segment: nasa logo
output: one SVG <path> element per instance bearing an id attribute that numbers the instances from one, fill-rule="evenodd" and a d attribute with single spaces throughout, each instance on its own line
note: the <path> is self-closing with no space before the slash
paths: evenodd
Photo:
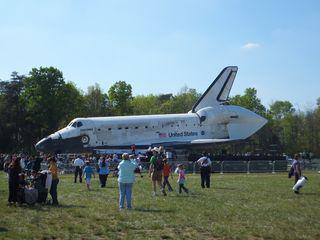
<path id="1" fill-rule="evenodd" d="M 205 131 L 201 131 L 201 135 L 205 135 Z"/>

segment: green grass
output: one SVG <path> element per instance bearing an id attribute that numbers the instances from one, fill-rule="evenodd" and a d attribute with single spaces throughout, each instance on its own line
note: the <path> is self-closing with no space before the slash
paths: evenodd
<path id="1" fill-rule="evenodd" d="M 7 207 L 7 180 L 1 171 L 0 176 L 0 239 L 320 239 L 320 174 L 310 172 L 306 173 L 310 180 L 302 190 L 300 195 L 295 195 L 291 190 L 293 179 L 288 179 L 286 174 L 213 174 L 212 179 L 212 189 L 201 189 L 199 185 L 199 175 L 187 175 L 186 186 L 190 189 L 190 194 L 169 193 L 167 197 L 160 196 L 152 197 L 151 192 L 151 183 L 148 177 L 138 178 L 134 185 L 133 202 L 133 210 L 118 211 L 118 192 L 116 178 L 108 178 L 107 188 L 100 190 L 97 178 L 93 180 L 93 191 L 87 191 L 84 183 L 73 184 L 71 175 L 61 176 L 58 188 L 60 207 L 42 206 L 26 207 Z M 176 180 L 171 180 L 172 184 L 177 191 Z"/>

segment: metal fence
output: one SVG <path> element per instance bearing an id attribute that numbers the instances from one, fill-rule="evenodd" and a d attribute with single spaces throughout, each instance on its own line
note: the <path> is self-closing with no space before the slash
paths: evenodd
<path id="1" fill-rule="evenodd" d="M 302 162 L 302 166 L 304 169 L 316 171 L 320 171 L 320 159 L 314 159 L 310 160 L 303 160 Z"/>
<path id="2" fill-rule="evenodd" d="M 212 166 L 212 171 L 216 173 L 268 173 L 283 172 L 287 171 L 288 167 L 287 162 L 282 160 L 276 161 L 261 160 L 251 161 L 242 161 L 236 160 L 238 161 L 213 161 Z M 176 161 L 172 162 L 169 162 L 173 172 L 179 163 L 183 165 L 187 173 L 200 173 L 200 166 L 196 162 L 182 161 Z M 74 172 L 74 166 L 70 163 L 59 163 L 58 166 L 61 174 L 66 174 Z M 141 162 L 140 166 L 142 167 L 142 172 L 147 173 L 150 165 L 150 162 Z M 117 168 L 118 163 L 111 162 L 109 167 L 111 172 Z M 43 163 L 41 169 L 47 169 L 47 164 Z M 96 168 L 98 167 L 96 163 L 93 163 L 92 166 Z"/>
<path id="3" fill-rule="evenodd" d="M 216 173 L 222 173 L 220 174 L 227 173 L 268 173 L 283 172 L 287 171 L 287 161 L 265 161 L 224 161 L 216 162 L 216 161 L 212 163 L 212 171 Z M 187 161 L 183 162 L 177 162 L 171 163 L 173 171 L 178 164 L 183 164 L 185 169 L 187 173 L 200 173 L 200 165 L 195 162 L 190 162 Z M 142 163 L 143 169 L 149 169 L 149 163 Z"/>

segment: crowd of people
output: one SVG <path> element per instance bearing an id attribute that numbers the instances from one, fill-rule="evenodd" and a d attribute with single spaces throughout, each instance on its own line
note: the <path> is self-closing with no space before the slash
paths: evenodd
<path id="1" fill-rule="evenodd" d="M 32 204 L 36 202 L 46 204 L 59 205 L 58 198 L 58 194 L 59 172 L 57 164 L 57 158 L 53 156 L 44 156 L 30 157 L 22 155 L 12 155 L 2 156 L 4 160 L 3 167 L 8 176 L 8 184 L 9 190 L 8 205 L 20 205 L 24 203 Z M 126 208 L 131 209 L 132 190 L 135 180 L 135 173 L 139 173 L 142 178 L 140 159 L 133 150 L 131 156 L 127 153 L 123 153 L 120 159 L 118 155 L 104 155 L 92 157 L 84 157 L 79 155 L 73 160 L 74 170 L 74 183 L 81 182 L 84 176 L 87 190 L 91 190 L 91 179 L 95 177 L 95 173 L 99 174 L 100 188 L 106 188 L 108 176 L 111 171 L 110 166 L 112 164 L 116 166 L 112 171 L 114 177 L 118 177 L 119 199 L 119 208 L 124 210 L 124 202 L 126 199 Z M 186 173 L 183 164 L 179 164 L 175 166 L 170 164 L 163 148 L 153 147 L 150 151 L 148 158 L 149 164 L 148 174 L 151 179 L 153 189 L 152 194 L 154 196 L 158 195 L 157 186 L 161 195 L 167 196 L 167 191 L 172 192 L 174 190 L 169 180 L 173 178 L 172 172 L 177 174 L 178 191 L 181 195 L 184 191 L 187 195 L 190 191 L 186 186 Z M 210 188 L 210 178 L 212 171 L 212 161 L 208 155 L 204 153 L 196 162 L 200 167 L 200 171 L 201 179 L 200 183 L 202 188 Z M 295 185 L 302 176 L 299 159 L 299 155 L 295 155 L 295 159 L 292 165 L 292 171 L 291 175 L 295 177 Z M 41 169 L 41 162 L 47 163 L 49 167 L 48 170 Z M 46 200 L 49 192 L 51 196 L 51 200 Z"/>
<path id="2" fill-rule="evenodd" d="M 48 162 L 49 166 L 48 170 L 41 171 L 41 163 L 43 159 L 38 158 L 32 162 L 32 167 L 29 169 L 25 156 L 11 155 L 13 156 L 8 156 L 4 163 L 4 170 L 8 176 L 8 186 L 9 188 L 8 205 L 14 205 L 18 204 L 21 205 L 26 202 L 27 203 L 34 204 L 35 202 L 44 203 L 46 202 L 48 193 L 50 193 L 52 200 L 49 202 L 53 205 L 59 205 L 58 201 L 57 186 L 59 182 L 58 168 L 56 164 L 56 157 L 50 157 L 46 159 Z M 47 180 L 49 179 L 48 175 L 50 175 L 50 182 Z"/>
<path id="3" fill-rule="evenodd" d="M 159 187 L 160 193 L 165 196 L 167 195 L 166 191 L 174 191 L 169 178 L 173 179 L 172 173 L 179 175 L 177 180 L 179 189 L 179 193 L 185 192 L 189 192 L 185 185 L 186 175 L 183 164 L 179 164 L 175 167 L 170 164 L 163 148 L 154 147 L 149 149 L 149 153 L 143 156 L 136 155 L 134 150 L 131 155 L 125 153 L 119 158 L 118 154 L 97 156 L 91 157 L 79 155 L 72 160 L 74 168 L 74 183 L 82 183 L 84 177 L 85 179 L 87 190 L 91 190 L 91 179 L 95 177 L 95 173 L 98 174 L 101 188 L 106 187 L 108 176 L 111 171 L 110 166 L 112 164 L 116 166 L 113 170 L 113 176 L 118 177 L 119 193 L 119 208 L 123 210 L 125 198 L 127 204 L 127 208 L 131 209 L 132 190 L 136 173 L 143 177 L 140 164 L 142 157 L 145 162 L 146 158 L 150 163 L 148 174 L 151 179 L 153 190 L 152 195 L 157 196 L 157 187 Z M 9 188 L 8 205 L 20 205 L 24 203 L 33 204 L 36 202 L 46 204 L 59 205 L 58 198 L 58 194 L 59 172 L 57 164 L 58 157 L 54 156 L 28 156 L 22 154 L 18 155 L 1 155 L 3 167 L 8 176 L 8 184 Z M 210 171 L 211 160 L 204 155 L 198 162 L 203 170 L 204 174 L 201 174 L 201 186 L 210 187 Z M 49 165 L 48 170 L 41 169 L 41 166 Z M 47 200 L 48 193 L 50 193 L 51 200 Z M 50 178 L 50 183 L 47 182 Z"/>

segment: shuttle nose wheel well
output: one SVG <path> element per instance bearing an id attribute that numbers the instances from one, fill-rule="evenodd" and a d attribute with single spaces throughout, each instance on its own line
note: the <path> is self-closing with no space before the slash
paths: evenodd
<path id="1" fill-rule="evenodd" d="M 85 135 L 84 134 L 81 138 L 81 142 L 84 144 L 88 144 L 90 140 L 89 136 Z"/>

